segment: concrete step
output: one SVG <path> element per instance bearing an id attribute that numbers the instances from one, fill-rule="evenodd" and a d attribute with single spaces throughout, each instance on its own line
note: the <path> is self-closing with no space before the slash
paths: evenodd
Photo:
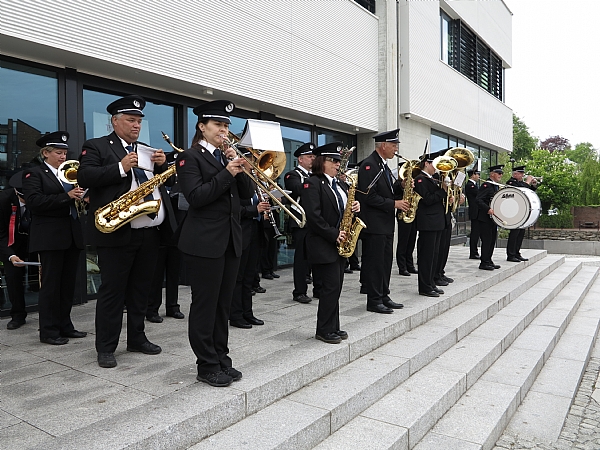
<path id="1" fill-rule="evenodd" d="M 302 388 L 357 361 L 357 365 L 347 370 L 359 370 L 363 363 L 364 378 L 371 375 L 368 359 L 359 361 L 363 356 L 447 312 L 449 324 L 451 311 L 489 289 L 497 289 L 502 282 L 507 287 L 497 299 L 490 298 L 484 313 L 478 310 L 478 318 L 469 318 L 470 324 L 460 323 L 443 341 L 447 347 L 538 281 L 549 274 L 564 262 L 563 258 L 540 251 L 528 251 L 529 262 L 514 264 L 504 263 L 501 271 L 480 271 L 458 251 L 450 254 L 462 270 L 448 271 L 458 281 L 447 287 L 445 296 L 433 300 L 416 295 L 416 277 L 399 277 L 392 281 L 392 293 L 401 292 L 405 309 L 386 316 L 365 312 L 364 300 L 350 275 L 347 279 L 340 305 L 343 328 L 349 332 L 351 338 L 338 346 L 325 345 L 314 340 L 314 320 L 316 305 L 301 305 L 284 301 L 276 294 L 260 305 L 260 317 L 268 320 L 268 325 L 249 332 L 232 329 L 230 343 L 236 367 L 243 371 L 245 378 L 226 389 L 215 389 L 194 381 L 193 357 L 185 338 L 185 331 L 167 331 L 164 323 L 156 328 L 161 335 L 160 343 L 164 350 L 160 360 L 124 352 L 120 355 L 118 371 L 106 371 L 95 367 L 93 349 L 63 357 L 54 361 L 67 367 L 66 373 L 81 382 L 83 397 L 76 394 L 70 402 L 61 396 L 62 418 L 58 423 L 50 413 L 43 417 L 31 410 L 32 400 L 41 406 L 51 400 L 39 382 L 19 384 L 23 395 L 8 407 L 32 424 L 23 431 L 36 435 L 28 447 L 44 449 L 145 448 L 167 449 L 188 447 L 258 412 Z M 388 390 L 419 367 L 425 351 L 435 356 L 433 340 L 429 347 L 412 357 L 377 354 L 377 364 L 381 360 L 380 378 Z M 55 374 L 47 377 L 46 385 L 64 382 L 65 375 Z M 375 388 L 367 391 L 371 402 L 385 393 Z M 93 379 L 102 380 L 103 394 L 97 395 Z M 39 344 L 30 343 L 31 352 L 37 355 Z M 291 276 L 281 276 L 291 287 Z M 120 403 L 122 395 L 131 400 Z M 409 364 L 400 364 L 403 358 L 409 360 Z M 96 438 L 90 442 L 90 434 Z"/>
<path id="2" fill-rule="evenodd" d="M 336 431 L 405 380 L 412 374 L 456 343 L 459 338 L 472 331 L 530 289 L 541 284 L 540 280 L 544 278 L 544 285 L 553 287 L 545 290 L 545 296 L 549 298 L 557 293 L 579 269 L 579 264 L 563 264 L 564 258 L 550 257 L 539 263 L 522 269 L 507 280 L 492 285 L 477 299 L 466 300 L 449 310 L 397 338 L 390 343 L 351 362 L 345 366 L 265 408 L 257 413 L 190 448 L 196 450 L 210 448 L 226 448 L 238 446 L 240 442 L 254 442 L 256 448 L 311 448 L 318 442 Z M 315 419 L 310 424 L 293 420 L 294 416 L 305 417 L 308 408 Z M 326 431 L 321 426 L 325 416 L 330 424 Z M 252 441 L 257 429 L 261 429 L 259 441 Z"/>
<path id="3" fill-rule="evenodd" d="M 595 293 L 588 292 L 595 283 L 597 268 L 585 267 L 566 287 L 497 360 L 447 412 L 414 448 L 418 450 L 430 450 L 442 448 L 478 448 L 484 450 L 492 449 L 513 415 L 533 385 L 539 385 L 538 392 L 551 395 L 543 399 L 535 392 L 529 392 L 538 401 L 535 413 L 538 417 L 538 423 L 544 420 L 557 424 L 557 411 L 552 410 L 553 405 L 559 407 L 561 416 L 559 432 L 583 372 L 597 332 L 600 308 L 579 310 L 582 302 L 588 304 Z M 575 352 L 579 359 L 564 359 L 566 349 L 573 347 L 573 335 L 565 335 L 564 330 L 580 329 L 579 315 L 585 316 L 588 323 L 585 332 L 584 349 Z M 525 412 L 517 421 L 530 416 Z M 556 352 L 558 356 L 547 356 Z"/>

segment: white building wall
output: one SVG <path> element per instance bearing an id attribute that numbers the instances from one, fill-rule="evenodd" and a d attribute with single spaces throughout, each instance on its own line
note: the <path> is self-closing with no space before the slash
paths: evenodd
<path id="1" fill-rule="evenodd" d="M 398 6 L 402 40 L 400 51 L 400 116 L 410 112 L 411 119 L 441 131 L 445 131 L 498 151 L 512 151 L 512 111 L 505 104 L 441 61 L 440 24 L 440 1 L 419 2 L 400 0 Z M 485 2 L 473 1 L 448 2 L 475 21 L 479 31 L 464 16 L 460 16 L 475 32 L 484 34 L 491 41 L 498 41 L 499 49 L 491 46 L 498 55 L 510 58 L 510 38 L 505 42 L 504 31 L 498 30 L 508 22 L 508 32 L 510 32 L 510 13 L 506 7 L 498 9 L 498 5 L 505 5 L 499 0 Z M 491 19 L 493 12 L 498 18 Z M 490 4 L 487 8 L 481 4 Z"/>
<path id="2" fill-rule="evenodd" d="M 287 110 L 306 114 L 317 123 L 320 117 L 348 126 L 347 133 L 359 126 L 363 131 L 378 129 L 378 18 L 350 0 L 323 1 L 303 0 L 200 0 L 194 1 L 172 0 L 105 0 L 96 2 L 83 0 L 0 0 L 0 50 L 5 54 L 54 65 L 70 67 L 94 75 L 141 84 L 171 92 L 202 97 L 202 89 L 209 88 L 244 98 L 258 110 L 269 110 L 269 106 L 277 106 L 277 113 Z M 155 79 L 163 80 L 157 86 L 143 81 Z M 27 54 L 27 48 L 33 48 L 37 45 L 38 53 Z"/>

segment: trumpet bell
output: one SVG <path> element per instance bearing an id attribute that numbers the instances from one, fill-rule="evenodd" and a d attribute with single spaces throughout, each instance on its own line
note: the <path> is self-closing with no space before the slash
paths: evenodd
<path id="1" fill-rule="evenodd" d="M 467 167 L 474 163 L 474 157 L 473 153 L 469 150 L 465 148 L 456 147 L 449 150 L 445 153 L 445 156 L 453 158 L 457 161 L 457 168 L 462 169 Z"/>
<path id="2" fill-rule="evenodd" d="M 274 181 L 285 169 L 286 163 L 286 155 L 284 152 L 274 151 L 263 151 L 257 156 L 256 164 L 260 170 L 264 173 L 264 175 Z"/>
<path id="3" fill-rule="evenodd" d="M 58 168 L 58 176 L 61 181 L 65 183 L 74 185 L 77 184 L 77 174 L 79 166 L 79 160 L 67 160 L 61 164 Z"/>
<path id="4" fill-rule="evenodd" d="M 449 172 L 453 170 L 458 166 L 458 162 L 452 157 L 444 155 L 443 156 L 439 156 L 434 159 L 432 163 L 436 170 L 440 172 Z"/>

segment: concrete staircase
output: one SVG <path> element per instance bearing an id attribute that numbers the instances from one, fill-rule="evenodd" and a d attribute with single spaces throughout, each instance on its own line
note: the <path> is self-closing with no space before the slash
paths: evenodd
<path id="1" fill-rule="evenodd" d="M 194 369 L 188 348 L 172 351 L 180 359 L 149 382 L 159 395 L 120 406 L 112 414 L 101 410 L 95 420 L 84 418 L 82 426 L 38 440 L 25 448 L 54 449 L 219 449 L 224 448 L 273 449 L 379 449 L 490 449 L 507 426 L 514 432 L 538 432 L 540 424 L 558 436 L 599 327 L 600 309 L 593 301 L 600 289 L 596 268 L 537 250 L 527 250 L 528 263 L 504 263 L 501 270 L 491 272 L 477 270 L 477 261 L 468 261 L 466 252 L 452 248 L 448 274 L 456 279 L 439 299 L 416 295 L 416 277 L 392 277 L 392 296 L 406 305 L 389 316 L 365 312 L 365 299 L 358 291 L 357 274 L 347 276 L 341 303 L 341 322 L 351 338 L 338 345 L 327 345 L 314 340 L 315 304 L 301 305 L 277 299 L 260 304 L 258 315 L 268 324 L 249 331 L 232 330 L 230 341 L 235 366 L 244 372 L 243 379 L 229 387 L 219 389 L 193 382 Z"/>

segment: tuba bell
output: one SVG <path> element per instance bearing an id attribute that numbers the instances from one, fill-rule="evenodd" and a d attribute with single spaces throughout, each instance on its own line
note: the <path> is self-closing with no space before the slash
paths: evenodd
<path id="1" fill-rule="evenodd" d="M 445 183 L 447 187 L 447 191 L 446 208 L 445 212 L 447 213 L 449 208 L 449 200 L 453 193 L 453 191 L 450 186 L 451 181 L 450 173 L 459 166 L 457 160 L 449 156 L 443 155 L 435 158 L 432 163 L 435 168 L 440 174 L 440 183 Z"/>
<path id="2" fill-rule="evenodd" d="M 458 171 L 465 172 L 466 168 L 472 165 L 474 161 L 474 156 L 472 152 L 465 148 L 456 147 L 448 150 L 445 154 L 446 156 L 454 158 L 458 163 L 457 167 L 453 170 L 452 179 L 452 195 L 454 196 L 455 200 L 452 206 L 452 212 L 455 212 L 458 207 L 460 197 L 462 190 L 462 184 L 457 186 L 455 182 Z"/>

